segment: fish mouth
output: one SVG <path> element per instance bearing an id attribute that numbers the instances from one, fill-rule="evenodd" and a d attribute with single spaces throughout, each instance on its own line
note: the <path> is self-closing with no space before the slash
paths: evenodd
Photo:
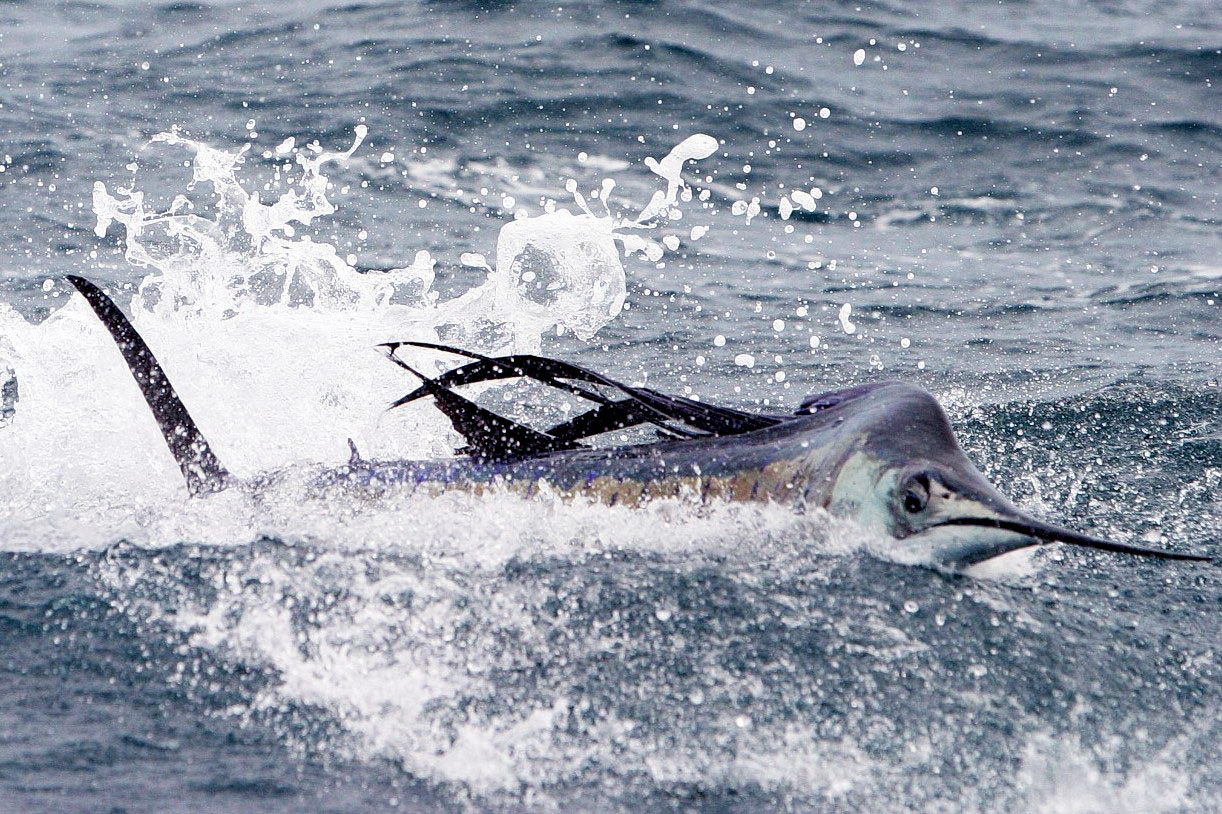
<path id="1" fill-rule="evenodd" d="M 1212 561 L 1211 556 L 1152 549 L 1115 542 L 1086 535 L 1036 520 L 983 517 L 958 517 L 944 520 L 930 527 L 935 528 L 943 526 L 973 526 L 1010 532 L 1030 538 L 1031 542 L 1020 542 L 986 545 L 958 560 L 963 565 L 974 565 L 1012 551 L 1034 545 L 1058 542 L 1104 551 L 1172 560 L 1199 561 Z"/>

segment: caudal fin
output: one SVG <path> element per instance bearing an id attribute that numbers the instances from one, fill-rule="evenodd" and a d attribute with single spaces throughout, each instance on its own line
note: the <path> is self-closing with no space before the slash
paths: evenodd
<path id="1" fill-rule="evenodd" d="M 166 443 L 183 473 L 189 492 L 193 496 L 220 491 L 228 485 L 230 475 L 217 458 L 173 388 L 164 371 L 143 339 L 112 300 L 94 284 L 79 276 L 67 275 L 68 279 L 84 297 L 113 337 L 160 428 Z"/>

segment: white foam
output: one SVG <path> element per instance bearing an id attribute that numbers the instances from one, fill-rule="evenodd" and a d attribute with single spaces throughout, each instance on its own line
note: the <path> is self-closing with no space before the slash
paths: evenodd
<path id="1" fill-rule="evenodd" d="M 737 752 L 692 749 L 668 755 L 658 749 L 668 732 L 645 732 L 609 710 L 599 710 L 577 739 L 571 735 L 572 716 L 589 709 L 590 699 L 571 695 L 571 685 L 543 686 L 519 704 L 500 703 L 497 669 L 511 669 L 522 653 L 551 651 L 546 638 L 555 632 L 537 582 L 505 577 L 510 562 L 594 561 L 626 551 L 684 563 L 682 568 L 728 561 L 747 580 L 758 562 L 789 573 L 811 572 L 828 560 L 819 541 L 827 536 L 827 516 L 802 517 L 781 506 L 723 503 L 697 509 L 685 501 L 661 500 L 637 511 L 582 502 L 528 501 L 507 495 L 452 495 L 404 500 L 403 504 L 329 513 L 287 495 L 273 495 L 261 521 L 295 523 L 288 513 L 306 507 L 314 520 L 304 539 L 327 540 L 295 554 L 301 535 L 284 535 L 288 548 L 257 549 L 204 570 L 199 605 L 173 574 L 114 561 L 102 562 L 99 574 L 130 609 L 152 594 L 147 610 L 187 633 L 192 644 L 248 665 L 271 668 L 279 679 L 254 698 L 224 712 L 241 721 L 292 703 L 321 707 L 341 722 L 348 737 L 331 751 L 360 759 L 394 759 L 415 776 L 464 786 L 473 795 L 492 795 L 578 779 L 592 758 L 627 774 L 644 771 L 661 781 L 690 782 L 702 776 L 841 797 L 868 778 L 871 764 L 851 743 L 813 743 L 796 730 L 726 719 L 718 726 L 741 744 Z"/>
<path id="2" fill-rule="evenodd" d="M 1106 745 L 1101 749 L 1088 747 L 1075 738 L 1040 733 L 1032 737 L 1026 745 L 1017 779 L 1019 788 L 1026 798 L 1023 810 L 1045 814 L 1158 814 L 1189 809 L 1193 780 L 1179 767 L 1185 764 L 1178 745 L 1173 743 L 1160 752 L 1145 756 L 1133 770 L 1126 772 L 1108 772 L 1101 769 L 1099 761 L 1106 760 Z"/>

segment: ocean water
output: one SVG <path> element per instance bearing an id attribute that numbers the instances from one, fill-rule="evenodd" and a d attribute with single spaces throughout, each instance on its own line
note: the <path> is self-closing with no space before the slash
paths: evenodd
<path id="1" fill-rule="evenodd" d="M 858 811 L 1207 812 L 1222 809 L 1222 583 L 1217 565 L 1143 560 L 1058 547 L 1014 554 L 964 577 L 899 562 L 884 542 L 824 515 L 764 506 L 654 504 L 639 511 L 573 502 L 455 494 L 368 503 L 310 490 L 309 473 L 347 460 L 349 437 L 369 457 L 450 455 L 456 437 L 427 404 L 385 411 L 413 383 L 373 349 L 380 341 L 436 339 L 489 352 L 542 351 L 629 381 L 747 409 L 792 410 L 805 394 L 888 377 L 915 381 L 941 398 L 970 457 L 1018 504 L 1049 520 L 1121 541 L 1222 555 L 1222 96 L 1222 13 L 1214 2 L 742 3 L 148 3 L 19 1 L 0 4 L 0 721 L 0 811 Z M 240 476 L 281 471 L 276 487 L 190 500 L 117 352 L 63 276 L 72 272 L 104 284 L 134 318 L 223 461 Z M 484 393 L 510 415 L 562 414 L 567 406 L 514 387 Z"/>

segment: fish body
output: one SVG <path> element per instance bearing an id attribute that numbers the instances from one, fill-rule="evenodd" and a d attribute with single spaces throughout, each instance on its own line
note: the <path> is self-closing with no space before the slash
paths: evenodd
<path id="1" fill-rule="evenodd" d="M 558 451 L 510 461 L 493 461 L 465 458 L 438 460 L 354 461 L 347 466 L 321 475 L 320 484 L 340 483 L 373 491 L 407 488 L 440 491 L 493 487 L 528 493 L 540 482 L 553 493 L 591 498 L 610 505 L 636 505 L 652 498 L 685 496 L 704 501 L 727 498 L 830 509 L 845 463 L 872 443 L 878 418 L 901 410 L 917 416 L 921 410 L 942 413 L 934 398 L 916 386 L 894 380 L 820 397 L 836 396 L 837 403 L 812 414 L 797 416 L 770 427 L 743 434 Z"/>
<path id="2" fill-rule="evenodd" d="M 625 385 L 569 363 L 535 356 L 485 357 L 455 348 L 417 343 L 394 343 L 387 346 L 391 360 L 420 378 L 421 385 L 391 406 L 429 397 L 469 443 L 462 456 L 443 460 L 364 461 L 355 451 L 348 465 L 319 474 L 314 486 L 390 497 L 397 493 L 504 490 L 530 497 L 537 493 L 590 498 L 609 505 L 635 506 L 656 498 L 774 502 L 803 510 L 822 509 L 889 540 L 909 557 L 950 569 L 962 568 L 1020 548 L 1058 542 L 1123 553 L 1172 559 L 1204 560 L 1205 556 L 1154 550 L 1095 538 L 1026 516 L 990 484 L 961 450 L 945 413 L 929 392 L 899 380 L 869 384 L 806 398 L 793 415 L 753 414 Z M 148 347 L 123 314 L 101 290 L 81 277 L 69 277 L 113 336 L 193 494 L 200 495 L 234 486 L 235 480 L 215 456 Z M 593 401 L 598 407 L 543 432 L 488 411 L 454 392 L 465 384 L 525 376 Z M 422 376 L 393 354 L 403 344 L 463 355 L 475 361 L 434 378 Z M 656 442 L 606 447 L 589 446 L 587 439 L 644 423 L 657 425 L 664 437 Z"/>

